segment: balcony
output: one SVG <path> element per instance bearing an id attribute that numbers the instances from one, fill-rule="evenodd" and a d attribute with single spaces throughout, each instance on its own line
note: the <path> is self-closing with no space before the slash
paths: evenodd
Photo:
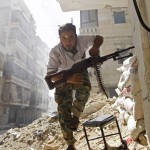
<path id="1" fill-rule="evenodd" d="M 99 32 L 99 28 L 97 27 L 86 27 L 78 29 L 80 30 L 80 35 L 92 35 L 100 33 Z"/>
<path id="2" fill-rule="evenodd" d="M 12 26 L 14 24 L 18 24 L 16 25 L 20 26 L 20 27 L 29 37 L 30 32 L 29 34 L 29 27 L 32 29 L 31 27 L 33 27 L 34 30 L 35 28 L 33 24 L 33 26 L 29 26 L 30 22 L 30 18 L 27 19 L 27 17 L 23 15 L 23 13 L 19 10 L 13 10 L 12 13 L 11 20 Z"/>
<path id="3" fill-rule="evenodd" d="M 30 53 L 31 49 L 30 42 L 31 40 L 19 26 L 11 26 L 10 36 L 9 38 L 10 40 L 13 39 L 17 39 Z"/>
<path id="4" fill-rule="evenodd" d="M 13 37 L 15 38 L 10 38 L 9 41 L 9 47 L 12 47 L 10 48 L 15 49 L 21 51 L 31 58 L 33 58 L 33 50 L 30 48 L 29 43 L 26 44 L 21 41 L 17 38 Z"/>
<path id="5" fill-rule="evenodd" d="M 31 89 L 31 84 L 24 81 L 12 75 L 8 78 L 6 76 L 5 81 L 7 83 L 13 83 L 24 87 L 25 88 Z"/>

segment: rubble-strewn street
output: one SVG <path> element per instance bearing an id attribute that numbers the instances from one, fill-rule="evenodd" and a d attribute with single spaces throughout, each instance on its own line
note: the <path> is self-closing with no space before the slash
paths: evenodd
<path id="1" fill-rule="evenodd" d="M 32 123 L 22 128 L 14 128 L 9 130 L 5 133 L 0 136 L 0 150 L 64 150 L 66 149 L 66 145 L 64 140 L 63 139 L 57 118 L 58 117 L 50 117 L 47 115 L 44 116 L 36 120 Z M 103 97 L 101 94 L 92 94 L 87 104 L 84 112 L 82 115 L 80 125 L 78 131 L 74 133 L 76 140 L 77 140 L 76 145 L 77 150 L 88 150 L 88 148 L 84 135 L 82 124 L 83 123 L 88 120 L 104 114 L 112 114 L 118 116 L 118 112 L 113 110 L 111 106 L 115 101 L 115 99 L 110 99 L 112 98 L 106 99 L 104 95 Z M 107 137 L 107 142 L 110 146 L 110 150 L 117 150 L 117 146 L 121 145 L 120 140 L 118 135 L 113 136 Z M 102 150 L 103 148 L 103 141 L 102 139 L 98 139 L 96 140 L 90 141 L 91 148 L 94 150 Z M 136 143 L 132 141 L 131 142 L 128 149 L 133 150 L 147 150 L 148 148 Z M 90 138 L 100 135 L 100 131 L 99 128 L 88 128 L 87 131 Z M 120 128 L 124 140 L 125 140 L 129 139 L 130 135 L 127 129 L 127 128 L 126 124 Z M 115 124 L 108 124 L 105 129 L 105 133 L 111 133 L 115 132 L 116 126 Z"/>

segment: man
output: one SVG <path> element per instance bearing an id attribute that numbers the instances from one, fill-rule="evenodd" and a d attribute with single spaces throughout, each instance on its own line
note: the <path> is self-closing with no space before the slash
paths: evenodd
<path id="1" fill-rule="evenodd" d="M 74 137 L 73 136 L 73 131 L 76 131 L 78 127 L 79 123 L 79 118 L 83 110 L 88 99 L 90 94 L 91 86 L 87 70 L 81 73 L 77 73 L 72 75 L 67 78 L 67 83 L 63 83 L 59 85 L 56 87 L 55 96 L 55 100 L 58 105 L 58 109 L 59 121 L 63 136 L 67 143 L 68 147 L 66 150 L 75 150 L 74 144 L 76 141 Z M 103 42 L 103 37 L 96 35 L 98 36 L 77 36 L 76 32 L 76 28 L 73 24 L 69 23 L 67 23 L 59 28 L 59 31 L 60 43 L 53 48 L 50 52 L 49 57 L 49 61 L 47 71 L 47 75 L 49 75 L 60 71 L 69 69 L 75 63 L 80 61 L 85 58 L 85 52 L 88 48 L 88 47 L 93 45 L 89 52 L 91 56 L 95 56 L 99 55 L 99 51 L 98 49 Z M 75 96 L 76 100 L 73 101 L 73 89 L 75 92 Z M 55 81 L 60 77 L 58 76 L 59 77 L 54 77 L 53 80 Z"/>

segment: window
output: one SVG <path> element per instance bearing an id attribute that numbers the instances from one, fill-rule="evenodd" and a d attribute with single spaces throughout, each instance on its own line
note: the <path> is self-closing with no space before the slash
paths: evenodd
<path id="1" fill-rule="evenodd" d="M 98 17 L 97 10 L 85 10 L 80 12 L 81 20 L 81 27 L 89 27 L 98 26 Z"/>
<path id="2" fill-rule="evenodd" d="M 114 23 L 116 24 L 125 23 L 126 22 L 125 19 L 125 11 L 121 11 L 123 12 L 113 12 L 114 18 Z"/>
<path id="3" fill-rule="evenodd" d="M 22 99 L 22 87 L 18 85 L 17 86 L 17 97 L 18 99 Z"/>

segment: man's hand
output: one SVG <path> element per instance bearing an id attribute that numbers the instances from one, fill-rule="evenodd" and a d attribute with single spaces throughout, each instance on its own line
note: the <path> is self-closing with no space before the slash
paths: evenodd
<path id="1" fill-rule="evenodd" d="M 83 82 L 82 73 L 76 73 L 72 75 L 67 78 L 67 83 L 70 83 L 79 85 L 83 84 Z"/>
<path id="2" fill-rule="evenodd" d="M 95 56 L 99 56 L 99 49 L 96 47 L 92 47 L 89 51 L 90 56 L 94 57 Z"/>
<path id="3" fill-rule="evenodd" d="M 98 56 L 99 54 L 99 48 L 103 43 L 103 37 L 98 35 L 97 35 L 94 40 L 94 42 L 93 46 L 89 51 L 90 56 L 95 57 L 93 56 Z"/>
<path id="4" fill-rule="evenodd" d="M 52 81 L 55 82 L 62 79 L 63 78 L 63 74 L 59 74 L 51 78 Z"/>
<path id="5" fill-rule="evenodd" d="M 63 78 L 63 74 L 58 74 L 54 76 L 51 78 L 51 81 L 55 82 Z M 47 76 L 50 76 L 56 73 L 56 71 L 52 71 L 54 72 L 49 72 L 48 71 Z"/>

